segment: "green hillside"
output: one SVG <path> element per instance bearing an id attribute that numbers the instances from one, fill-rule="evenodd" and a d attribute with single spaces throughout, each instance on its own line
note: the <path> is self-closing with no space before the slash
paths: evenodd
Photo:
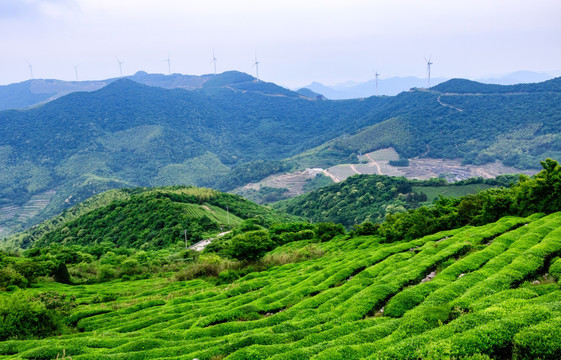
<path id="1" fill-rule="evenodd" d="M 175 186 L 158 188 L 140 188 L 112 190 L 94 197 L 26 231 L 6 239 L 3 247 L 19 248 L 40 247 L 52 244 L 88 246 L 107 242 L 119 247 L 143 249 L 160 249 L 178 244 L 189 245 L 240 224 L 245 219 L 259 217 L 264 224 L 296 220 L 296 218 L 250 202 L 236 195 L 225 194 L 210 189 Z"/>
<path id="2" fill-rule="evenodd" d="M 243 185 L 242 180 L 257 181 L 274 172 L 336 164 L 357 160 L 357 154 L 393 146 L 402 158 L 423 157 L 462 159 L 464 163 L 483 164 L 497 160 L 519 168 L 535 168 L 538 161 L 546 157 L 559 158 L 561 154 L 561 105 L 560 78 L 541 83 L 507 87 L 489 87 L 477 83 L 454 80 L 429 90 L 416 90 L 393 96 L 341 101 L 315 101 L 273 84 L 255 80 L 249 75 L 237 72 L 228 72 L 203 79 L 182 79 L 194 84 L 190 90 L 157 88 L 139 84 L 127 79 L 120 79 L 97 91 L 73 93 L 33 109 L 0 111 L 0 237 L 35 224 L 70 206 L 108 189 L 142 186 L 185 185 L 212 187 L 227 191 Z M 172 79 L 147 76 L 155 84 Z M 32 203 L 38 196 L 44 200 L 37 207 Z"/>
<path id="3" fill-rule="evenodd" d="M 432 202 L 440 195 L 447 197 L 452 196 L 456 197 L 475 193 L 482 190 L 502 186 L 509 186 L 513 182 L 517 181 L 518 176 L 501 176 L 496 179 L 470 179 L 465 181 L 449 184 L 443 180 L 434 179 L 425 181 L 409 180 L 402 177 L 394 177 L 378 175 L 355 175 L 342 182 L 324 187 L 306 194 L 293 198 L 274 203 L 273 208 L 302 217 L 315 222 L 327 221 L 340 223 L 348 228 L 366 221 L 371 222 L 381 222 L 390 214 L 404 212 Z"/>
<path id="4" fill-rule="evenodd" d="M 393 216 L 379 226 L 368 229 L 372 235 L 362 235 L 360 229 L 347 234 L 336 224 L 276 223 L 265 229 L 258 224 L 259 217 L 244 221 L 213 248 L 200 254 L 182 249 L 181 244 L 170 244 L 162 249 L 137 250 L 135 242 L 120 245 L 104 241 L 83 246 L 48 242 L 49 232 L 21 256 L 0 252 L 0 300 L 0 356 L 5 358 L 42 359 L 69 357 L 73 359 L 509 359 L 556 359 L 560 350 L 561 279 L 561 166 L 550 158 L 542 162 L 544 170 L 532 178 L 522 176 L 519 183 L 510 188 L 488 190 Z M 182 187 L 132 191 L 129 203 L 147 198 L 132 219 L 144 219 L 141 209 L 158 212 L 157 200 L 168 199 L 177 203 L 164 206 L 172 212 L 179 206 L 196 217 L 201 215 L 200 206 L 237 198 L 205 189 Z M 72 223 L 92 223 L 101 234 L 109 228 L 126 224 L 115 219 L 111 224 L 89 220 L 95 209 L 69 223 L 61 234 L 71 234 Z M 118 201 L 97 208 L 110 218 Z M 243 212 L 261 208 L 248 202 Z M 421 229 L 422 236 L 414 237 L 413 229 Z M 125 204 L 117 215 L 128 211 Z"/>
<path id="5" fill-rule="evenodd" d="M 475 358 L 554 359 L 560 348 L 559 328 L 561 292 L 557 283 L 561 261 L 556 256 L 561 253 L 561 212 L 544 217 L 536 216 L 525 218 L 509 217 L 482 227 L 468 227 L 439 233 L 418 239 L 384 244 L 376 237 L 339 237 L 320 245 L 325 255 L 315 259 L 275 266 L 266 271 L 251 273 L 231 284 L 215 285 L 203 279 L 187 281 L 171 281 L 161 278 L 75 287 L 53 283 L 43 283 L 30 290 L 2 296 L 3 306 L 17 298 L 23 308 L 26 300 L 45 290 L 76 297 L 76 305 L 66 321 L 79 332 L 34 340 L 11 340 L 0 342 L 0 354 L 7 358 L 52 359 L 64 353 L 74 359 L 308 359 L 366 359 Z M 305 242 L 290 244 L 275 250 L 277 254 L 309 246 Z M 0 336 L 10 329 L 1 328 Z"/>
<path id="6" fill-rule="evenodd" d="M 357 129 L 368 124 L 365 119 L 352 122 L 340 121 L 351 114 L 361 114 L 377 100 L 369 102 L 351 101 L 332 103 L 310 101 L 293 92 L 269 83 L 255 81 L 248 75 L 230 71 L 212 78 L 198 91 L 149 87 L 124 79 L 114 82 L 100 90 L 88 93 L 74 93 L 38 107 L 22 111 L 0 111 L 0 236 L 25 226 L 29 226 L 89 197 L 111 188 L 139 186 L 184 185 L 211 186 L 221 179 L 231 178 L 236 175 L 237 166 L 257 161 L 268 162 L 283 159 L 352 129 Z M 49 191 L 55 193 L 51 203 L 32 219 L 19 216 L 22 207 L 31 197 Z"/>
<path id="7" fill-rule="evenodd" d="M 396 95 L 367 114 L 372 120 L 371 125 L 358 132 L 341 136 L 297 158 L 303 165 L 325 164 L 325 159 L 341 158 L 351 153 L 364 153 L 381 148 L 394 147 L 403 159 L 417 156 L 437 158 L 460 159 L 469 164 L 482 164 L 498 160 L 521 169 L 534 168 L 540 159 L 547 157 L 561 158 L 561 144 L 560 139 L 561 117 L 558 105 L 561 99 L 561 77 L 541 83 L 505 86 L 483 84 L 461 79 L 453 79 L 427 90 L 418 90 Z"/>

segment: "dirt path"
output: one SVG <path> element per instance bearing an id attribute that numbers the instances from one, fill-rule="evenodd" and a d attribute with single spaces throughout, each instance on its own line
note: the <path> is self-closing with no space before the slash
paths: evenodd
<path id="1" fill-rule="evenodd" d="M 351 164 L 350 167 L 356 174 L 362 174 L 355 168 L 354 164 Z"/>
<path id="2" fill-rule="evenodd" d="M 447 104 L 441 101 L 441 96 L 443 95 L 439 95 L 437 99 L 437 100 L 440 104 L 440 105 L 451 108 L 460 112 L 464 111 L 463 110 L 459 108 L 453 106 L 449 104 Z"/>
<path id="3" fill-rule="evenodd" d="M 381 168 L 377 162 L 371 158 L 369 154 L 365 154 L 368 159 L 369 159 L 371 164 L 375 165 L 377 168 L 378 173 L 379 175 L 383 175 L 382 170 L 381 172 Z"/>
<path id="4" fill-rule="evenodd" d="M 196 243 L 189 247 L 189 249 L 197 251 L 201 251 L 205 249 L 204 248 L 214 240 L 219 237 L 223 236 L 231 232 L 231 230 L 229 231 L 223 232 L 218 234 L 216 237 L 203 240 L 200 241 Z"/>
<path id="5" fill-rule="evenodd" d="M 325 169 L 321 169 L 322 173 L 327 176 L 331 178 L 332 179 L 334 183 L 338 183 L 342 181 L 341 180 L 332 174 L 330 173 L 326 170 Z"/>

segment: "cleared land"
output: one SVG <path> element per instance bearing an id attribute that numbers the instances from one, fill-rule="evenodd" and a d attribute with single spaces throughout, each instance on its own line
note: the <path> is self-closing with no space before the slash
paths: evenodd
<path id="1" fill-rule="evenodd" d="M 312 168 L 301 171 L 278 175 L 273 175 L 259 182 L 246 185 L 246 189 L 258 190 L 262 187 L 283 188 L 288 189 L 287 196 L 292 197 L 304 194 L 303 186 L 307 180 L 311 179 L 320 173 L 330 177 L 335 183 L 342 181 L 351 176 L 358 174 L 375 174 L 393 176 L 403 176 L 410 179 L 426 180 L 431 178 L 444 177 L 450 181 L 456 181 L 476 177 L 491 178 L 505 174 L 524 173 L 532 175 L 538 171 L 526 171 L 506 166 L 498 162 L 478 166 L 472 165 L 462 165 L 461 160 L 451 160 L 424 158 L 410 159 L 408 167 L 397 167 L 389 165 L 390 160 L 399 160 L 399 155 L 392 147 L 375 151 L 359 156 L 359 164 L 341 164 L 324 169 L 320 168 Z M 233 192 L 243 195 L 243 187 Z"/>

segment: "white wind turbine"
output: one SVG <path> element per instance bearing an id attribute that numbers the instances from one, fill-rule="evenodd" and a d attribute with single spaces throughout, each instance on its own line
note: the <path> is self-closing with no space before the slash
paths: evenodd
<path id="1" fill-rule="evenodd" d="M 124 62 L 125 61 L 120 61 L 118 57 L 116 57 L 116 59 L 118 63 L 120 73 L 120 77 L 123 77 L 122 69 L 122 65 Z"/>
<path id="2" fill-rule="evenodd" d="M 213 56 L 211 62 L 212 64 L 213 62 L 214 68 L 214 75 L 218 74 L 217 73 L 216 67 L 217 57 L 216 59 L 215 54 L 213 50 Z"/>
<path id="3" fill-rule="evenodd" d="M 251 66 L 256 68 L 256 80 L 259 81 L 259 75 L 258 68 L 259 62 L 257 58 L 257 55 L 255 55 L 255 61 L 253 65 Z"/>
<path id="4" fill-rule="evenodd" d="M 430 72 L 431 66 L 433 63 L 431 61 L 432 55 L 427 61 L 426 57 L 425 60 L 427 64 L 427 74 L 428 84 L 428 88 L 430 88 Z"/>

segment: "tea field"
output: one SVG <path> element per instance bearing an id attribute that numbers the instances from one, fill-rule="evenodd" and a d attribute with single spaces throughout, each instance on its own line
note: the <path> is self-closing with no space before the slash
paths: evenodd
<path id="1" fill-rule="evenodd" d="M 557 282 L 561 269 L 561 212 L 545 216 L 506 217 L 487 225 L 445 231 L 410 241 L 386 243 L 379 237 L 341 235 L 328 242 L 317 244 L 324 252 L 322 256 L 309 260 L 274 266 L 264 271 L 250 273 L 232 282 L 201 278 L 189 281 L 173 281 L 173 274 L 141 280 L 75 286 L 42 282 L 30 289 L 1 294 L 2 298 L 52 291 L 75 296 L 77 305 L 67 320 L 72 330 L 64 335 L 36 340 L 8 340 L 0 343 L 0 359 L 54 359 L 64 354 L 74 360 L 89 359 L 428 359 L 555 359 L 561 350 L 561 292 Z M 270 256 L 278 256 L 296 249 L 307 249 L 308 241 L 298 241 L 276 248 Z M 221 274 L 218 279 L 227 279 L 227 274 Z"/>

